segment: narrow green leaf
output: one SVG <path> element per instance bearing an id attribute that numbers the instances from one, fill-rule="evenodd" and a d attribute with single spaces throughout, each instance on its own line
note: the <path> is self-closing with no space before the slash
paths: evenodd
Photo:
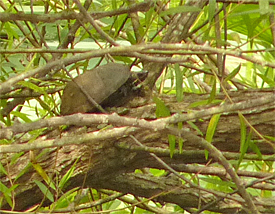
<path id="1" fill-rule="evenodd" d="M 207 141 L 211 143 L 214 135 L 215 133 L 216 128 L 218 124 L 221 114 L 215 114 L 217 115 L 213 115 L 212 118 L 211 118 L 207 128 L 206 134 L 206 138 L 205 136 L 206 141 Z"/>
<path id="2" fill-rule="evenodd" d="M 52 189 L 56 190 L 56 186 L 55 188 L 54 184 L 50 178 L 44 170 L 39 164 L 33 163 L 32 164 L 33 167 L 43 179 Z"/>
<path id="3" fill-rule="evenodd" d="M 236 187 L 235 183 L 234 183 L 230 181 L 223 181 L 216 178 L 208 177 L 200 177 L 200 180 L 202 180 L 208 183 L 211 183 L 216 185 L 228 187 L 233 188 L 231 187 L 235 188 Z"/>
<path id="4" fill-rule="evenodd" d="M 241 153 L 245 153 L 247 148 L 247 145 L 245 144 L 246 142 L 246 125 L 245 121 L 243 117 L 243 115 L 239 114 L 240 124 L 241 135 L 240 150 Z"/>
<path id="5" fill-rule="evenodd" d="M 227 76 L 224 80 L 225 82 L 232 79 L 233 78 L 238 74 L 241 68 L 241 64 L 240 64 Z"/>
<path id="6" fill-rule="evenodd" d="M 7 187 L 0 181 L 0 192 L 5 193 L 9 193 L 10 195 L 11 196 L 10 192 L 9 192 L 9 188 Z"/>
<path id="7" fill-rule="evenodd" d="M 21 119 L 26 122 L 32 122 L 32 120 L 28 118 L 29 115 L 25 114 L 27 113 L 23 113 L 18 111 L 12 111 L 11 114 Z"/>
<path id="8" fill-rule="evenodd" d="M 2 175 L 3 174 L 7 175 L 7 172 L 3 166 L 1 162 L 0 163 L 0 178 Z"/>
<path id="9" fill-rule="evenodd" d="M 170 157 L 172 158 L 175 151 L 176 141 L 176 137 L 173 135 L 168 135 L 168 139 L 170 152 Z"/>
<path id="10" fill-rule="evenodd" d="M 136 44 L 136 41 L 134 37 L 131 32 L 126 31 L 127 38 L 130 43 L 132 44 Z"/>
<path id="11" fill-rule="evenodd" d="M 271 136 L 263 136 L 267 139 L 275 142 L 275 137 Z"/>
<path id="12" fill-rule="evenodd" d="M 210 143 L 212 142 L 213 137 L 215 133 L 216 128 L 219 121 L 220 115 L 222 114 L 215 114 L 217 115 L 213 115 L 212 118 L 211 118 L 207 128 L 206 135 L 205 139 Z M 205 155 L 206 159 L 208 159 L 208 155 L 209 155 L 208 151 L 205 151 Z"/>
<path id="13" fill-rule="evenodd" d="M 243 158 L 247 151 L 249 145 L 248 145 L 250 141 L 250 139 L 248 138 L 246 138 L 246 124 L 242 114 L 239 114 L 240 124 L 241 135 L 240 150 L 240 157 L 237 164 L 236 169 L 238 169 L 243 159 Z"/>
<path id="14" fill-rule="evenodd" d="M 197 125 L 190 121 L 187 121 L 188 124 L 195 130 L 196 130 L 199 135 L 203 136 L 203 132 L 201 131 Z"/>
<path id="15" fill-rule="evenodd" d="M 62 178 L 59 183 L 58 185 L 61 190 L 67 182 L 71 177 L 72 176 L 75 169 L 75 166 L 78 160 L 79 159 L 77 159 L 74 164 L 66 173 Z"/>
<path id="16" fill-rule="evenodd" d="M 112 8 L 113 10 L 117 9 L 117 0 L 112 0 Z"/>
<path id="17" fill-rule="evenodd" d="M 6 200 L 11 207 L 13 206 L 12 199 L 11 200 L 12 196 L 11 192 L 12 190 L 7 187 L 0 181 L 0 193 L 4 193 L 3 194 Z"/>
<path id="18" fill-rule="evenodd" d="M 19 82 L 18 83 L 18 84 L 24 86 L 33 90 L 36 92 L 42 93 L 45 94 L 45 91 L 43 89 L 36 85 L 30 82 L 26 81 L 21 81 Z"/>
<path id="19" fill-rule="evenodd" d="M 52 202 L 54 202 L 54 197 L 53 195 L 47 187 L 41 182 L 37 180 L 34 180 L 34 181 L 39 188 L 41 190 L 45 197 L 46 197 Z"/>
<path id="20" fill-rule="evenodd" d="M 267 76 L 257 72 L 256 74 L 266 83 L 271 87 L 275 87 L 275 83 L 274 80 L 271 79 L 267 77 Z"/>
<path id="21" fill-rule="evenodd" d="M 211 22 L 214 17 L 216 8 L 216 0 L 209 0 L 209 9 L 208 14 L 209 12 L 209 18 L 208 16 L 209 20 L 209 24 Z"/>
<path id="22" fill-rule="evenodd" d="M 262 159 L 262 154 L 259 148 L 255 143 L 251 141 L 251 143 L 249 145 L 250 148 L 257 154 L 260 159 Z"/>
<path id="23" fill-rule="evenodd" d="M 193 77 L 189 76 L 187 79 L 187 81 L 191 90 L 192 93 L 193 91 L 193 93 L 197 91 L 197 87 L 196 89 L 197 86 L 194 82 L 194 81 Z"/>
<path id="24" fill-rule="evenodd" d="M 201 9 L 197 7 L 191 6 L 187 6 L 183 5 L 185 6 L 180 6 L 174 7 L 160 13 L 160 16 L 171 15 L 173 15 L 178 13 L 191 12 L 197 12 L 201 11 Z"/>
<path id="25" fill-rule="evenodd" d="M 36 98 L 37 102 L 38 101 L 42 108 L 49 112 L 51 112 L 52 109 L 51 108 L 48 104 L 50 103 L 48 102 L 46 102 L 41 99 L 39 98 L 41 97 Z M 39 116 L 38 112 L 37 110 L 37 113 Z"/>
<path id="26" fill-rule="evenodd" d="M 183 99 L 183 76 L 178 63 L 176 64 L 175 65 L 175 69 L 176 85 L 176 97 L 178 102 L 181 102 Z"/>
<path id="27" fill-rule="evenodd" d="M 151 23 L 151 21 L 153 17 L 153 15 L 155 11 L 154 7 L 151 7 L 145 14 L 145 21 L 146 27 L 148 30 L 150 26 L 149 26 Z"/>

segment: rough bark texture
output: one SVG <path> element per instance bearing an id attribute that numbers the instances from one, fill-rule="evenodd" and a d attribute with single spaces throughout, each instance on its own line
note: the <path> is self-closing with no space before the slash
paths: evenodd
<path id="1" fill-rule="evenodd" d="M 148 197 L 155 196 L 154 200 L 160 202 L 169 202 L 177 204 L 184 208 L 195 208 L 199 206 L 203 207 L 208 204 L 207 210 L 218 211 L 224 213 L 232 213 L 238 210 L 242 213 L 241 209 L 243 201 L 238 195 L 233 195 L 238 202 L 227 199 L 222 201 L 214 195 L 187 185 L 183 185 L 179 178 L 175 176 L 154 177 L 149 174 L 134 174 L 135 169 L 151 168 L 164 169 L 163 165 L 149 154 L 153 152 L 171 167 L 180 172 L 193 172 L 190 168 L 194 164 L 205 164 L 210 161 L 210 165 L 204 167 L 197 173 L 208 174 L 214 174 L 224 179 L 230 179 L 225 172 L 203 172 L 210 166 L 216 166 L 211 159 L 206 160 L 204 151 L 197 147 L 197 142 L 184 141 L 184 150 L 182 154 L 176 153 L 170 158 L 167 134 L 162 132 L 155 132 L 138 128 L 132 135 L 147 148 L 142 148 L 136 145 L 132 138 L 128 136 L 123 136 L 81 145 L 71 145 L 58 148 L 52 148 L 34 152 L 38 155 L 36 160 L 54 181 L 60 180 L 65 173 L 75 164 L 76 168 L 72 177 L 63 191 L 69 190 L 75 187 L 90 187 L 98 189 L 109 189 L 124 193 L 130 193 L 136 196 Z M 1 182 L 8 186 L 10 179 L 14 179 L 19 173 L 24 172 L 12 185 L 19 184 L 15 191 L 16 210 L 23 210 L 42 201 L 43 195 L 33 180 L 43 180 L 30 164 L 29 152 L 25 152 L 13 166 L 9 166 L 9 176 L 1 176 Z M 238 160 L 238 153 L 240 145 L 240 127 L 238 114 L 233 112 L 221 116 L 213 141 L 214 146 L 223 151 L 224 156 L 229 160 Z M 275 113 L 274 102 L 268 105 L 241 112 L 255 129 L 263 135 L 275 137 Z M 209 95 L 185 94 L 184 102 L 177 103 L 174 97 L 168 96 L 162 98 L 172 112 L 186 112 L 192 110 L 188 106 L 197 101 L 207 99 Z M 126 116 L 145 118 L 149 120 L 155 120 L 155 105 L 151 103 L 142 106 L 130 108 Z M 274 90 L 264 91 L 243 91 L 229 93 L 234 102 L 240 102 L 274 94 Z M 87 132 L 95 131 L 95 128 L 82 129 L 74 126 L 63 132 L 54 131 L 47 137 L 58 139 L 67 136 L 81 136 Z M 274 141 L 271 145 L 263 141 L 257 144 L 262 152 L 263 157 L 274 162 Z M 265 205 L 269 205 L 273 207 L 261 207 L 262 202 L 257 204 L 259 210 L 266 213 L 274 211 L 274 197 L 265 201 Z M 204 134 L 209 122 L 209 117 L 202 120 L 193 121 Z M 258 156 L 252 152 L 244 157 L 250 160 L 259 160 Z M 184 127 L 190 128 L 191 132 L 199 134 L 185 122 Z M 225 95 L 219 95 L 216 99 L 224 99 Z M 210 108 L 214 105 L 200 107 L 202 109 Z M 253 135 L 252 139 L 259 139 L 259 136 Z M 9 206 L 4 202 L 2 209 Z M 193 110 L 200 111 L 199 107 Z M 257 176 L 251 173 L 250 177 Z M 4 155 L 1 161 L 5 161 Z M 270 188 L 275 190 L 274 185 Z M 12 156 L 5 156 L 7 159 Z"/>

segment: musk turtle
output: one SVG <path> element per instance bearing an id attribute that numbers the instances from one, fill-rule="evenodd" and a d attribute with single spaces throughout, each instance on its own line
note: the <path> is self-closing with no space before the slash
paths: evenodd
<path id="1" fill-rule="evenodd" d="M 85 89 L 89 96 L 93 98 L 95 102 L 101 105 L 103 104 L 107 106 L 114 105 L 112 106 L 117 106 L 116 99 L 120 99 L 119 96 L 127 96 L 127 91 L 132 84 L 133 80 L 129 80 L 131 75 L 130 68 L 126 65 L 115 63 L 110 63 L 100 66 L 86 72 L 73 79 L 76 82 L 70 81 L 65 88 L 62 95 L 61 100 L 60 115 L 67 115 L 75 113 L 80 113 L 91 112 L 96 111 L 96 107 L 92 104 L 90 102 L 87 97 L 78 86 L 79 85 Z M 107 98 L 111 97 L 111 99 Z"/>

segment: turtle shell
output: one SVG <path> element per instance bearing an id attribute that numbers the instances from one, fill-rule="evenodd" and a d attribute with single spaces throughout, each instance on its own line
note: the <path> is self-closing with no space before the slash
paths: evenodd
<path id="1" fill-rule="evenodd" d="M 109 63 L 107 64 L 85 72 L 85 73 L 74 78 L 75 82 L 72 81 L 68 83 L 64 90 L 61 99 L 60 115 L 67 115 L 79 112 L 79 113 L 90 112 L 95 110 L 96 108 L 88 99 L 86 96 L 77 85 L 81 85 L 95 101 L 96 103 L 100 104 L 106 99 L 120 88 L 129 78 L 131 73 L 129 67 L 125 65 L 116 63 Z"/>

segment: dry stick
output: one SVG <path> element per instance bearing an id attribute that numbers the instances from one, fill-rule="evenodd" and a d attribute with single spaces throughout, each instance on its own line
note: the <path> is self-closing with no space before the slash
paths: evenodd
<path id="1" fill-rule="evenodd" d="M 16 134 L 46 127 L 50 127 L 53 128 L 58 127 L 61 125 L 88 125 L 92 123 L 97 124 L 104 123 L 105 120 L 115 125 L 132 126 L 152 129 L 156 127 L 158 129 L 164 129 L 166 125 L 174 124 L 179 122 L 183 122 L 196 119 L 203 118 L 216 114 L 220 114 L 236 112 L 242 110 L 251 109 L 257 106 L 265 105 L 269 103 L 274 103 L 275 99 L 274 94 L 269 96 L 264 96 L 260 98 L 242 102 L 220 106 L 213 107 L 211 108 L 198 111 L 190 112 L 187 114 L 175 114 L 170 117 L 158 119 L 154 121 L 149 122 L 145 120 L 136 118 L 116 116 L 115 114 L 108 115 L 88 114 L 76 114 L 63 117 L 54 117 L 47 119 L 43 119 L 30 123 L 13 125 L 4 129 L 0 129 L 0 139 L 6 138 L 9 139 Z"/>
<path id="2" fill-rule="evenodd" d="M 87 98 L 91 104 L 92 104 L 99 110 L 103 113 L 109 113 L 103 109 L 90 95 L 86 89 L 81 85 L 76 82 L 74 78 L 73 78 L 69 72 L 65 67 L 65 65 L 63 68 L 67 74 L 71 79 L 77 86 Z"/>

